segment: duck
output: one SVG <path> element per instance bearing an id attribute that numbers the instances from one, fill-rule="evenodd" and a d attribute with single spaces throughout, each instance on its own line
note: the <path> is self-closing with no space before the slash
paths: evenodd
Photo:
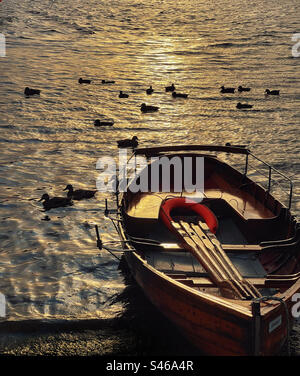
<path id="1" fill-rule="evenodd" d="M 39 95 L 40 95 L 41 91 L 41 90 L 29 88 L 30 87 L 26 87 L 24 91 L 24 93 L 26 96 Z"/>
<path id="2" fill-rule="evenodd" d="M 226 88 L 223 86 L 221 86 L 220 91 L 222 93 L 233 93 L 235 92 L 235 88 Z"/>
<path id="3" fill-rule="evenodd" d="M 151 95 L 154 91 L 151 85 L 147 90 L 146 88 L 146 93 L 149 95 Z"/>
<path id="4" fill-rule="evenodd" d="M 46 221 L 50 221 L 51 219 L 47 214 L 45 217 L 40 220 Z"/>
<path id="5" fill-rule="evenodd" d="M 138 145 L 138 138 L 137 136 L 133 136 L 132 139 L 126 139 L 117 141 L 118 147 L 120 148 L 124 148 L 131 147 L 136 148 Z"/>
<path id="6" fill-rule="evenodd" d="M 239 145 L 237 144 L 233 145 L 229 142 L 228 141 L 225 145 L 225 146 L 230 147 L 247 148 L 246 147 L 246 145 Z"/>
<path id="7" fill-rule="evenodd" d="M 72 199 L 69 197 L 54 197 L 50 198 L 48 194 L 46 192 L 41 198 L 39 201 L 39 202 L 43 201 L 43 204 L 45 211 L 55 208 L 69 206 L 73 205 Z"/>
<path id="8" fill-rule="evenodd" d="M 93 198 L 95 195 L 97 191 L 98 190 L 84 190 L 82 189 L 74 190 L 72 185 L 70 184 L 68 184 L 64 190 L 64 191 L 68 190 L 67 197 L 67 198 L 75 200 L 79 200 Z"/>
<path id="9" fill-rule="evenodd" d="M 89 84 L 91 83 L 91 80 L 79 78 L 78 82 L 80 83 L 78 84 L 84 84 L 82 83 Z"/>
<path id="10" fill-rule="evenodd" d="M 119 96 L 119 98 L 127 98 L 130 96 L 128 94 L 124 93 L 122 92 L 124 91 L 120 91 Z"/>
<path id="11" fill-rule="evenodd" d="M 183 98 L 187 98 L 188 96 L 188 94 L 178 93 L 177 94 L 174 90 L 174 92 L 172 92 L 172 95 L 175 99 L 176 97 Z"/>
<path id="12" fill-rule="evenodd" d="M 280 90 L 271 90 L 271 91 L 268 89 L 265 90 L 266 95 L 279 95 L 280 94 Z"/>
<path id="13" fill-rule="evenodd" d="M 252 89 L 250 88 L 246 87 L 248 88 L 241 86 L 239 86 L 238 89 L 239 92 L 248 92 Z"/>
<path id="14" fill-rule="evenodd" d="M 112 80 L 104 80 L 104 78 L 101 82 L 103 83 L 101 84 L 113 84 L 116 82 Z"/>
<path id="15" fill-rule="evenodd" d="M 239 102 L 238 104 L 237 102 L 236 108 L 241 109 L 245 109 L 254 107 L 252 106 L 254 105 L 244 104 L 243 104 Z"/>
<path id="16" fill-rule="evenodd" d="M 144 103 L 143 103 L 140 108 L 141 108 L 141 111 L 145 113 L 150 112 L 155 112 L 159 110 L 159 107 L 147 105 Z"/>
<path id="17" fill-rule="evenodd" d="M 173 82 L 171 85 L 172 86 L 169 86 L 165 87 L 165 91 L 167 92 L 171 92 L 175 91 L 175 87 Z"/>
<path id="18" fill-rule="evenodd" d="M 97 119 L 94 121 L 94 125 L 97 126 L 112 126 L 114 125 L 114 121 L 112 120 L 100 121 L 102 120 Z"/>

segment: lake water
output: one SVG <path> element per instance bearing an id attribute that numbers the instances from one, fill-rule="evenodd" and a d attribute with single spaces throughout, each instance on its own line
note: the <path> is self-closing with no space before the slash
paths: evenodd
<path id="1" fill-rule="evenodd" d="M 104 241 L 116 240 L 116 234 L 110 222 L 103 219 L 104 201 L 113 197 L 108 193 L 97 193 L 96 198 L 77 202 L 72 207 L 55 209 L 46 213 L 51 219 L 47 222 L 39 200 L 46 191 L 50 196 L 66 194 L 62 191 L 68 183 L 77 188 L 94 189 L 99 172 L 96 168 L 97 160 L 104 156 L 118 156 L 117 140 L 137 135 L 141 146 L 177 144 L 224 144 L 228 142 L 248 145 L 253 152 L 292 178 L 295 184 L 293 210 L 297 216 L 300 212 L 300 165 L 299 161 L 300 79 L 299 69 L 300 59 L 292 56 L 292 35 L 300 31 L 300 2 L 293 0 L 274 2 L 263 0 L 213 0 L 209 2 L 201 0 L 114 0 L 110 1 L 80 0 L 3 0 L 0 4 L 0 31 L 6 38 L 6 56 L 0 58 L 0 290 L 7 298 L 7 315 L 3 322 L 5 334 L 0 341 L 2 352 L 29 353 L 34 348 L 44 354 L 47 341 L 53 343 L 53 354 L 58 342 L 64 345 L 62 353 L 73 354 L 75 350 L 70 344 L 76 338 L 81 343 L 92 343 L 91 351 L 82 345 L 81 352 L 90 354 L 94 351 L 105 354 L 118 352 L 120 338 L 131 338 L 135 344 L 136 333 L 127 332 L 132 316 L 128 314 L 128 301 L 120 298 L 126 291 L 124 278 L 118 267 L 118 261 L 106 253 L 100 253 L 96 247 L 94 225 L 98 224 Z M 86 337 L 75 336 L 42 340 L 32 336 L 32 327 L 72 325 L 77 329 L 80 321 Z M 240 85 L 252 87 L 251 92 L 224 96 L 218 91 L 221 85 L 236 87 Z M 164 91 L 164 87 L 174 82 L 178 91 L 190 94 L 187 100 L 173 98 Z M 300 325 L 296 325 L 292 337 L 293 353 L 300 354 Z M 142 115 L 140 108 L 142 102 L 159 106 L 160 112 Z M 94 126 L 94 119 L 114 119 L 114 127 L 101 128 Z M 25 86 L 41 89 L 41 95 L 28 98 L 23 95 Z M 251 111 L 237 111 L 236 105 L 238 101 L 253 104 Z M 280 97 L 264 97 L 265 88 L 280 89 Z M 101 347 L 96 340 L 101 332 L 106 339 L 107 347 Z M 78 77 L 92 79 L 92 85 L 78 85 Z M 129 99 L 118 99 L 120 89 L 129 94 Z M 148 97 L 144 91 L 152 84 L 155 93 Z M 115 84 L 102 86 L 101 79 L 115 80 Z M 165 351 L 178 353 L 182 350 L 172 348 Z M 30 339 L 36 347 L 23 344 Z M 25 337 L 20 335 L 24 328 L 29 332 Z M 154 351 L 151 344 L 142 351 Z M 16 325 L 11 333 L 9 323 Z"/>

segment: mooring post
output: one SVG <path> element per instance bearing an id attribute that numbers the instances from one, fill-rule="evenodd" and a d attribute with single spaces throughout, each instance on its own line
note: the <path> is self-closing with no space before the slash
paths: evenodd
<path id="1" fill-rule="evenodd" d="M 252 304 L 253 325 L 253 354 L 255 355 L 259 355 L 260 351 L 260 342 L 261 338 L 260 337 L 261 321 L 260 302 L 261 301 L 253 301 Z"/>
<path id="2" fill-rule="evenodd" d="M 109 213 L 108 207 L 108 203 L 106 198 L 105 200 L 105 208 L 104 215 L 107 217 Z"/>
<path id="3" fill-rule="evenodd" d="M 244 174 L 246 177 L 248 170 L 248 165 L 249 155 L 247 152 L 246 156 L 245 169 Z"/>

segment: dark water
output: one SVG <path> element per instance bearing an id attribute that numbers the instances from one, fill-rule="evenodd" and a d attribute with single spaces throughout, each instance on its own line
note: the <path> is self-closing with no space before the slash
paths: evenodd
<path id="1" fill-rule="evenodd" d="M 77 188 L 95 189 L 97 176 L 96 161 L 103 156 L 117 156 L 116 140 L 138 135 L 141 146 L 187 143 L 233 143 L 249 145 L 253 152 L 291 177 L 295 183 L 293 211 L 298 215 L 300 211 L 299 119 L 300 89 L 299 58 L 292 58 L 292 35 L 300 31 L 299 19 L 300 1 L 286 0 L 275 3 L 264 0 L 236 1 L 214 0 L 210 2 L 193 0 L 175 1 L 116 0 L 112 1 L 80 0 L 3 0 L 0 6 L 0 32 L 6 36 L 8 55 L 0 60 L 0 290 L 7 297 L 7 316 L 2 322 L 1 353 L 36 353 L 89 354 L 184 353 L 187 347 L 176 348 L 159 336 L 151 339 L 152 330 L 142 321 L 132 328 L 132 317 L 142 317 L 131 307 L 138 302 L 124 299 L 124 292 L 134 298 L 138 292 L 128 292 L 117 261 L 105 253 L 99 254 L 95 244 L 94 224 L 98 223 L 104 241 L 116 240 L 116 234 L 110 222 L 103 219 L 104 201 L 111 194 L 98 192 L 95 199 L 78 202 L 72 207 L 52 210 L 48 213 L 51 221 L 43 221 L 45 215 L 38 201 L 42 194 L 61 195 L 69 182 Z M 218 92 L 221 85 L 236 86 L 240 85 L 252 87 L 251 93 L 223 96 Z M 188 100 L 174 99 L 164 92 L 164 87 L 174 82 L 179 91 L 189 93 Z M 160 112 L 153 114 L 141 114 L 139 106 L 143 102 L 160 106 Z M 93 125 L 95 118 L 114 118 L 113 128 L 97 128 Z M 293 353 L 299 354 L 300 325 L 293 330 L 292 347 Z M 23 96 L 25 86 L 41 89 L 41 95 L 29 98 Z M 252 111 L 237 111 L 235 106 L 238 101 L 254 104 Z M 280 97 L 264 97 L 265 88 L 282 90 Z M 78 85 L 78 77 L 93 79 L 92 85 Z M 127 100 L 117 98 L 120 89 L 130 94 Z M 144 91 L 150 84 L 156 92 L 149 98 Z M 116 80 L 115 85 L 101 85 L 101 79 Z M 147 304 L 140 296 L 141 308 Z"/>

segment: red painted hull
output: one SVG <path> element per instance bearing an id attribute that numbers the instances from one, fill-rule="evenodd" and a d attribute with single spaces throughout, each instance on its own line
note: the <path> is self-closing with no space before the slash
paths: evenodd
<path id="1" fill-rule="evenodd" d="M 233 308 L 231 304 L 221 303 L 204 295 L 196 293 L 191 289 L 177 283 L 154 270 L 135 253 L 127 252 L 125 257 L 133 276 L 148 298 L 160 311 L 178 327 L 185 337 L 189 339 L 192 344 L 199 349 L 200 354 L 223 356 L 243 356 L 254 355 L 254 318 L 250 313 L 237 306 Z M 276 304 L 274 308 L 265 312 L 262 316 L 261 328 L 260 349 L 259 355 L 273 355 L 279 353 L 287 337 L 287 322 L 285 308 L 280 304 Z M 300 290 L 300 280 L 288 292 L 285 297 L 290 313 L 292 295 Z M 282 324 L 269 334 L 269 324 L 281 315 Z M 290 316 L 290 324 L 292 319 Z"/>

